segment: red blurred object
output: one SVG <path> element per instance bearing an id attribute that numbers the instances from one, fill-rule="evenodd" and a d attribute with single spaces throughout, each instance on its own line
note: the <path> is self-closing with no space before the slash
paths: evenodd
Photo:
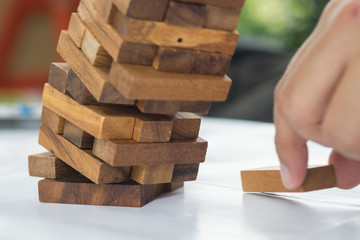
<path id="1" fill-rule="evenodd" d="M 0 35 L 0 90 L 14 90 L 37 89 L 41 89 L 48 79 L 48 69 L 25 72 L 18 71 L 14 72 L 10 72 L 10 60 L 13 54 L 15 53 L 17 40 L 21 35 L 28 19 L 33 16 L 41 14 L 46 16 L 48 19 L 54 35 L 53 39 L 58 40 L 61 30 L 67 29 L 71 13 L 75 11 L 79 3 L 79 0 L 10 0 L 8 6 L 5 17 L 3 28 Z M 57 60 L 61 59 L 58 55 Z M 35 55 L 33 59 L 37 59 Z"/>

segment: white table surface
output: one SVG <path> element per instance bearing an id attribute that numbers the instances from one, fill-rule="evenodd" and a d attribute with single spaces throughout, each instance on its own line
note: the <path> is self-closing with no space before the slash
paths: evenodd
<path id="1" fill-rule="evenodd" d="M 272 124 L 230 120 L 212 119 L 207 118 L 203 120 L 201 136 L 209 141 L 207 160 L 201 166 L 197 182 L 186 183 L 185 188 L 162 196 L 140 209 L 132 208 L 88 206 L 39 203 L 37 193 L 37 179 L 28 176 L 27 155 L 45 151 L 37 143 L 38 129 L 30 130 L 0 130 L 0 239 L 88 239 L 188 239 L 277 239 L 360 239 L 360 188 L 347 191 L 332 189 L 310 193 L 273 195 L 269 194 L 244 194 L 241 189 L 239 170 L 278 164 L 273 145 L 274 128 Z M 312 143 L 310 154 L 312 164 L 326 164 L 329 150 Z"/>

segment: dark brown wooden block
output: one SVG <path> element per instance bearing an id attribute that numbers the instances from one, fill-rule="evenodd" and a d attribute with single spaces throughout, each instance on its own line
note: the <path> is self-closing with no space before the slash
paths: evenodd
<path id="1" fill-rule="evenodd" d="M 179 2 L 191 3 L 195 3 L 208 5 L 222 7 L 226 8 L 230 8 L 241 9 L 243 6 L 245 2 L 245 0 L 175 0 Z"/>
<path id="2" fill-rule="evenodd" d="M 88 133 L 70 122 L 65 120 L 65 123 L 63 137 L 67 140 L 72 143 L 79 148 L 84 149 L 92 149 L 94 141 L 94 137 L 92 136 Z"/>
<path id="3" fill-rule="evenodd" d="M 211 102 L 205 102 L 183 101 L 166 101 L 150 100 L 144 101 L 146 100 L 138 100 L 137 102 L 136 100 L 136 105 L 141 112 L 151 114 L 156 114 L 173 115 L 179 112 L 189 112 L 203 114 L 207 114 L 209 111 L 211 106 Z"/>
<path id="4" fill-rule="evenodd" d="M 78 182 L 70 180 L 51 180 L 45 179 L 40 181 L 38 185 L 39 193 L 39 198 L 40 202 L 49 203 L 79 204 L 88 205 L 116 206 L 129 207 L 141 207 L 152 201 L 160 194 L 164 192 L 164 184 L 152 185 L 140 185 L 134 182 L 119 184 L 97 184 L 85 182 Z"/>
<path id="5" fill-rule="evenodd" d="M 158 70 L 163 71 L 169 72 L 186 73 L 191 73 L 194 67 L 195 61 L 197 57 L 198 51 L 173 48 L 168 48 L 160 47 L 154 60 L 153 67 Z"/>
<path id="6" fill-rule="evenodd" d="M 122 63 L 134 64 L 141 65 L 152 65 L 157 50 L 157 46 L 150 44 L 143 44 L 127 42 L 125 41 L 114 27 L 106 22 L 98 13 L 95 9 L 93 0 L 81 0 L 78 10 L 80 16 L 82 20 L 86 26 L 93 34 L 105 49 L 112 57 L 116 61 Z M 115 18 L 117 11 L 115 7 L 115 13 L 113 13 Z M 101 5 L 106 4 L 101 1 Z"/>
<path id="7" fill-rule="evenodd" d="M 59 91 L 63 93 L 67 92 L 66 91 L 66 81 L 67 83 L 69 73 L 71 69 L 68 65 L 67 63 L 51 63 L 49 77 L 49 81 L 48 79 L 49 84 L 55 88 Z"/>
<path id="8" fill-rule="evenodd" d="M 184 112 L 188 112 L 202 114 L 208 114 L 209 111 L 211 107 L 212 102 L 192 102 L 188 101 L 186 102 L 182 102 L 180 107 L 179 111 Z"/>
<path id="9" fill-rule="evenodd" d="M 241 171 L 241 175 L 243 190 L 245 192 L 305 192 L 323 189 L 336 187 L 336 178 L 334 169 L 332 165 L 316 167 L 310 167 L 307 174 L 306 178 L 303 184 L 299 189 L 292 191 L 285 188 L 282 183 L 281 178 L 279 167 L 270 167 L 258 169 L 248 170 Z"/>
<path id="10" fill-rule="evenodd" d="M 71 70 L 69 74 L 69 78 L 66 84 L 66 90 L 67 92 L 74 100 L 83 105 L 97 105 L 99 104 L 90 92 L 77 76 L 72 70 Z"/>
<path id="11" fill-rule="evenodd" d="M 159 165 L 153 165 L 133 166 L 131 169 L 131 173 L 130 175 L 131 179 L 132 179 L 140 184 L 151 184 L 168 183 L 172 182 L 172 178 L 174 169 L 174 164 L 161 164 Z"/>
<path id="12" fill-rule="evenodd" d="M 196 140 L 173 140 L 168 143 L 139 143 L 133 140 L 103 140 L 95 139 L 93 153 L 98 157 L 113 166 L 137 166 L 142 165 L 175 164 L 199 163 L 204 161 L 205 159 L 207 148 L 207 142 L 200 138 Z"/>
<path id="13" fill-rule="evenodd" d="M 172 25 L 177 25 L 189 27 L 198 27 L 200 28 L 204 26 L 206 18 L 206 6 L 204 5 L 194 4 L 188 3 L 170 2 L 170 5 L 167 11 L 166 17 L 165 18 L 165 22 Z"/>
<path id="14" fill-rule="evenodd" d="M 134 129 L 133 134 L 133 139 L 139 142 L 150 142 L 148 143 L 155 142 L 169 142 L 172 132 L 172 128 L 173 122 L 168 118 L 163 116 L 157 115 L 153 115 L 137 114 L 136 117 Z"/>
<path id="15" fill-rule="evenodd" d="M 122 12 L 122 14 L 123 14 L 131 18 L 134 18 L 147 20 L 162 21 L 164 17 L 168 4 L 168 0 L 151 0 L 153 1 L 145 0 L 113 0 L 114 5 L 118 8 L 118 10 Z M 102 0 L 97 0 L 100 1 Z"/>
<path id="16" fill-rule="evenodd" d="M 30 176 L 37 177 L 52 179 L 59 179 L 72 176 L 80 174 L 72 168 L 54 155 L 49 152 L 44 153 L 36 154 L 28 156 L 29 172 Z"/>
<path id="17" fill-rule="evenodd" d="M 194 164 L 176 164 L 174 168 L 173 174 L 171 182 L 180 182 L 191 181 L 195 181 L 197 178 L 199 167 L 200 164 L 198 163 Z"/>
<path id="18" fill-rule="evenodd" d="M 45 107 L 43 107 L 42 110 L 41 120 L 41 124 L 45 126 L 50 129 L 50 130 L 56 134 L 63 134 L 64 128 L 65 119 L 58 115 L 52 111 Z"/>
<path id="19" fill-rule="evenodd" d="M 62 160 L 76 170 L 95 183 L 99 184 L 104 183 L 112 183 L 125 182 L 128 180 L 130 172 L 130 167 L 125 167 L 115 168 L 110 166 L 93 155 L 90 150 L 82 150 L 78 148 L 63 137 L 54 133 L 50 130 L 44 126 L 41 126 L 39 136 L 39 144 L 45 148 L 49 151 L 51 151 Z"/>
<path id="20" fill-rule="evenodd" d="M 201 118 L 196 115 L 197 114 L 180 112 L 173 116 L 173 124 L 171 138 L 173 140 L 193 140 L 197 139 L 199 134 L 201 122 Z"/>
<path id="21" fill-rule="evenodd" d="M 165 192 L 172 192 L 176 190 L 184 187 L 184 182 L 175 182 L 171 183 L 167 183 L 163 185 L 165 185 L 164 188 Z"/>
<path id="22" fill-rule="evenodd" d="M 202 52 L 198 54 L 194 65 L 193 72 L 198 74 L 219 75 L 225 75 L 227 72 L 231 62 L 232 57 L 233 56 L 219 53 L 210 53 Z"/>
<path id="23" fill-rule="evenodd" d="M 228 31 L 234 31 L 236 28 L 238 24 L 240 15 L 240 11 L 239 9 L 229 8 L 224 8 L 209 6 L 207 6 L 206 11 L 206 20 L 204 26 L 206 28 L 221 30 Z"/>

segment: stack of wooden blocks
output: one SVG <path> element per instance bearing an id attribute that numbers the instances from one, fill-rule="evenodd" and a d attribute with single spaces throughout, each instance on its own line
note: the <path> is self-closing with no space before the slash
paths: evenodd
<path id="1" fill-rule="evenodd" d="M 193 113 L 207 114 L 212 101 L 225 101 L 232 81 L 225 75 L 238 42 L 238 34 L 235 30 L 244 0 L 81 0 L 77 12 L 72 15 L 68 30 L 61 33 L 57 50 L 67 63 L 53 63 L 50 70 L 49 83 L 44 86 L 43 105 L 39 141 L 49 152 L 29 156 L 29 175 L 46 178 L 38 183 L 40 202 L 139 207 L 155 199 L 159 194 L 182 187 L 184 182 L 196 180 L 200 163 L 205 161 L 207 142 L 199 137 L 200 118 Z"/>

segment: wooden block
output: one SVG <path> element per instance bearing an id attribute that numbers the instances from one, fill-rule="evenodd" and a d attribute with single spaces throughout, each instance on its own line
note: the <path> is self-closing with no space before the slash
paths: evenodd
<path id="1" fill-rule="evenodd" d="M 231 84 L 231 80 L 226 76 L 199 75 L 197 74 L 186 74 L 172 73 L 157 71 L 151 67 L 116 63 L 114 62 L 110 72 L 109 79 L 116 89 L 118 89 L 126 98 L 131 99 L 156 100 L 185 101 L 224 101 L 228 94 Z"/>
<path id="2" fill-rule="evenodd" d="M 200 164 L 198 163 L 194 164 L 176 164 L 174 168 L 173 174 L 171 182 L 180 182 L 191 181 L 195 181 L 197 178 L 199 167 Z"/>
<path id="3" fill-rule="evenodd" d="M 211 107 L 212 102 L 193 102 L 187 101 L 189 102 L 182 102 L 180 107 L 179 111 L 184 112 L 189 112 L 201 114 L 208 114 L 209 111 Z"/>
<path id="4" fill-rule="evenodd" d="M 48 81 L 50 85 L 57 89 L 59 91 L 63 93 L 67 92 L 66 91 L 66 81 L 67 83 L 69 73 L 71 69 L 68 65 L 67 63 L 51 63 L 49 77 Z"/>
<path id="5" fill-rule="evenodd" d="M 39 144 L 45 148 L 49 151 L 53 151 L 57 157 L 58 157 L 67 164 L 90 180 L 97 184 L 104 183 L 112 183 L 127 182 L 130 172 L 130 167 L 125 167 L 115 168 L 110 166 L 99 159 L 92 154 L 90 150 L 82 150 L 78 148 L 68 141 L 63 137 L 54 133 L 50 130 L 43 126 L 41 126 L 40 129 L 39 140 Z"/>
<path id="6" fill-rule="evenodd" d="M 165 22 L 172 25 L 176 25 L 190 27 L 197 27 L 201 28 L 204 26 L 206 18 L 206 6 L 204 5 L 194 4 L 188 3 L 170 2 L 170 5 L 167 11 L 166 17 L 165 18 Z"/>
<path id="7" fill-rule="evenodd" d="M 116 61 L 122 63 L 134 64 L 141 65 L 152 65 L 157 49 L 156 45 L 149 45 L 134 43 L 125 42 L 116 29 L 115 29 L 102 18 L 95 9 L 94 4 L 94 0 L 82 0 L 79 5 L 78 10 L 80 17 L 87 27 L 105 49 L 112 57 Z"/>
<path id="8" fill-rule="evenodd" d="M 68 29 L 68 33 L 71 38 L 76 46 L 79 48 L 81 48 L 81 44 L 82 44 L 86 28 L 84 24 L 82 22 L 80 18 L 78 13 L 72 13 Z"/>
<path id="9" fill-rule="evenodd" d="M 119 11 L 115 13 L 113 24 L 114 28 L 118 31 L 125 42 L 154 45 L 158 46 L 167 47 L 183 48 L 211 52 L 216 52 L 233 55 L 238 41 L 239 35 L 236 31 L 230 32 L 210 29 L 196 28 L 191 28 L 182 26 L 170 25 L 163 22 L 150 21 L 131 19 L 123 16 Z"/>
<path id="10" fill-rule="evenodd" d="M 60 179 L 65 177 L 69 177 L 80 174 L 72 168 L 54 155 L 48 152 L 44 153 L 36 154 L 28 156 L 29 172 L 30 176 L 37 177 L 52 179 Z"/>
<path id="11" fill-rule="evenodd" d="M 99 42 L 88 29 L 86 29 L 81 47 L 81 49 L 83 52 L 87 57 L 91 63 L 92 65 L 100 67 L 105 67 L 109 68 L 111 66 L 112 60 L 111 56 L 109 55 Z"/>
<path id="12" fill-rule="evenodd" d="M 245 2 L 245 0 L 175 0 L 179 2 L 191 3 L 195 3 L 208 5 L 220 7 L 229 8 L 241 9 L 243 6 Z"/>
<path id="13" fill-rule="evenodd" d="M 94 137 L 89 134 L 75 125 L 68 121 L 65 121 L 65 123 L 63 137 L 67 140 L 72 143 L 79 148 L 86 149 L 92 149 L 94 141 Z"/>
<path id="14" fill-rule="evenodd" d="M 39 198 L 40 202 L 49 203 L 79 204 L 88 205 L 116 206 L 129 207 L 141 207 L 152 201 L 160 194 L 164 191 L 164 184 L 152 185 L 140 185 L 135 183 L 113 184 L 96 184 L 84 182 L 58 181 L 45 179 L 40 181 L 38 185 L 39 193 Z"/>
<path id="15" fill-rule="evenodd" d="M 64 125 L 65 121 L 62 117 L 56 114 L 52 111 L 45 107 L 43 107 L 42 110 L 41 120 L 41 124 L 44 125 L 56 134 L 63 134 L 64 129 Z"/>
<path id="16" fill-rule="evenodd" d="M 182 182 L 176 182 L 172 183 L 166 183 L 164 187 L 164 191 L 167 192 L 172 192 L 183 187 L 184 187 L 184 183 Z"/>
<path id="17" fill-rule="evenodd" d="M 211 106 L 211 102 L 205 102 L 183 101 L 164 101 L 152 100 L 154 101 L 149 100 L 145 101 L 146 100 L 138 100 L 137 102 L 136 100 L 136 105 L 141 112 L 151 114 L 158 114 L 173 115 L 181 111 L 182 112 L 190 112 L 203 114 L 207 114 L 209 111 Z"/>
<path id="18" fill-rule="evenodd" d="M 130 175 L 131 179 L 132 179 L 140 184 L 152 184 L 165 183 L 169 183 L 173 180 L 172 179 L 174 168 L 174 164 L 163 164 L 159 165 L 151 165 L 133 166 L 131 169 L 131 173 Z"/>
<path id="19" fill-rule="evenodd" d="M 156 56 L 154 60 L 153 67 L 157 70 L 169 72 L 186 73 L 191 73 L 194 67 L 195 61 L 197 57 L 198 53 L 197 51 L 181 49 L 173 48 L 166 48 L 160 47 Z"/>
<path id="20" fill-rule="evenodd" d="M 324 189 L 329 188 L 336 187 L 336 178 L 333 166 L 329 164 L 328 166 L 314 167 L 310 167 L 308 170 L 307 176 L 303 185 L 298 189 L 294 191 L 291 191 L 285 188 L 282 183 L 281 178 L 279 167 L 272 167 L 250 170 L 241 171 L 241 175 L 243 190 L 245 192 L 305 192 Z"/>
<path id="21" fill-rule="evenodd" d="M 118 10 L 128 17 L 132 18 L 157 21 L 162 21 L 164 17 L 166 9 L 167 9 L 168 5 L 168 0 L 151 0 L 153 1 L 145 0 L 113 0 L 114 5 L 118 8 Z"/>
<path id="22" fill-rule="evenodd" d="M 93 96 L 81 81 L 73 71 L 71 70 L 69 74 L 69 76 L 68 80 L 66 84 L 66 90 L 69 95 L 77 102 L 82 105 L 99 105 L 99 104 Z"/>
<path id="23" fill-rule="evenodd" d="M 199 117 L 195 114 L 191 113 L 180 112 L 173 116 L 173 123 L 171 137 L 172 140 L 195 140 L 198 138 L 200 129 L 201 122 L 201 118 Z"/>
<path id="24" fill-rule="evenodd" d="M 123 97 L 113 86 L 108 80 L 108 75 L 109 69 L 107 68 L 96 67 L 92 65 L 85 55 L 83 54 L 81 50 L 77 48 L 68 35 L 66 31 L 62 31 L 60 37 L 57 49 L 59 53 L 66 61 L 75 73 L 86 87 L 91 93 L 97 101 L 102 103 L 121 104 L 130 105 L 134 104 L 134 100 L 129 100 Z"/>
<path id="25" fill-rule="evenodd" d="M 224 8 L 209 6 L 207 6 L 206 11 L 206 20 L 204 25 L 204 29 L 205 28 L 228 31 L 234 31 L 236 28 L 238 24 L 240 15 L 240 11 L 239 9 L 229 8 Z"/>
<path id="26" fill-rule="evenodd" d="M 95 0 L 93 4 L 96 11 L 99 16 L 107 23 L 111 23 L 115 12 L 117 10 L 114 4 L 113 5 L 113 1 Z"/>
<path id="27" fill-rule="evenodd" d="M 101 159 L 113 166 L 133 166 L 146 165 L 169 164 L 176 164 L 197 163 L 204 162 L 207 149 L 207 142 L 200 138 L 196 140 L 174 140 L 167 143 L 139 143 L 133 140 L 105 140 L 95 139 L 93 153 Z"/>
<path id="28" fill-rule="evenodd" d="M 133 135 L 133 131 L 135 123 L 135 117 L 132 116 L 138 111 L 134 108 L 130 108 L 122 106 L 114 106 L 110 105 L 98 106 L 89 106 L 81 105 L 66 95 L 61 93 L 47 84 L 45 84 L 42 101 L 43 105 L 49 109 L 77 126 L 95 137 L 102 139 L 131 139 Z"/>
<path id="29" fill-rule="evenodd" d="M 169 118 L 161 116 L 154 115 L 150 115 L 138 114 L 136 118 L 133 135 L 133 139 L 139 142 L 169 142 L 172 132 L 172 128 L 173 122 Z"/>
<path id="30" fill-rule="evenodd" d="M 222 76 L 226 74 L 230 65 L 232 57 L 233 56 L 219 53 L 210 53 L 202 52 L 198 54 L 194 65 L 193 72 L 199 74 L 218 75 L 222 75 Z"/>

